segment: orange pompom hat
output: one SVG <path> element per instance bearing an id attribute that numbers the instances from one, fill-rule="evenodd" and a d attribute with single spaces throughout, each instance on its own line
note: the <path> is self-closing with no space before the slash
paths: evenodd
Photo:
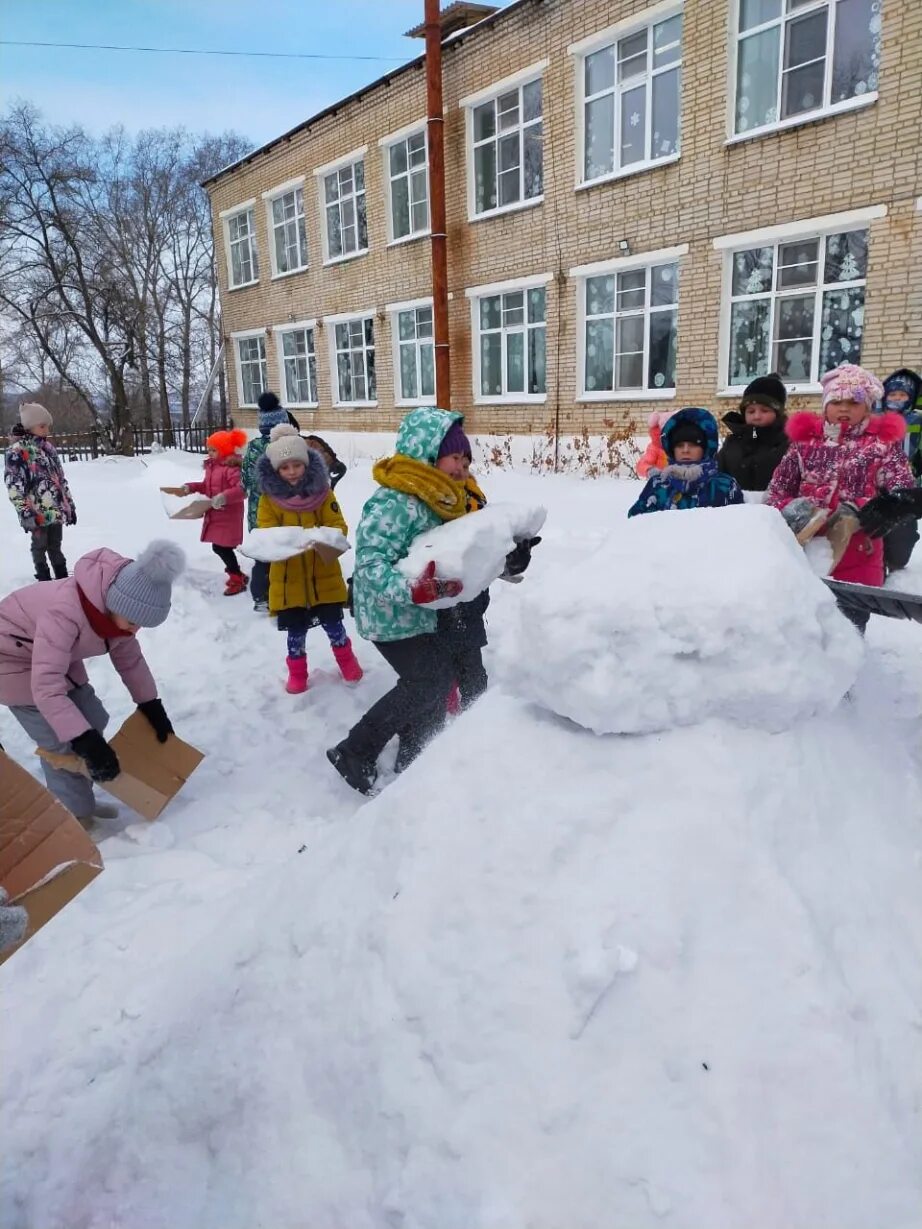
<path id="1" fill-rule="evenodd" d="M 206 439 L 206 446 L 216 451 L 221 459 L 225 460 L 236 452 L 241 452 L 245 449 L 248 439 L 246 432 L 240 429 L 216 431 Z"/>

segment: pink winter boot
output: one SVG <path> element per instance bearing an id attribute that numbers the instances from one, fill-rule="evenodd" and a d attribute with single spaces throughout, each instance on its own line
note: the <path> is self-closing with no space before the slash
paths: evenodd
<path id="1" fill-rule="evenodd" d="M 453 717 L 459 715 L 461 711 L 461 702 L 459 688 L 457 682 L 454 682 L 447 698 L 446 709 L 448 715 Z"/>
<path id="2" fill-rule="evenodd" d="M 353 652 L 351 641 L 347 640 L 343 646 L 331 646 L 343 679 L 349 683 L 355 683 L 363 679 L 363 671 Z"/>
<path id="3" fill-rule="evenodd" d="M 308 687 L 308 662 L 306 656 L 291 658 L 286 658 L 289 675 L 285 690 L 290 694 L 299 694 L 305 692 Z"/>

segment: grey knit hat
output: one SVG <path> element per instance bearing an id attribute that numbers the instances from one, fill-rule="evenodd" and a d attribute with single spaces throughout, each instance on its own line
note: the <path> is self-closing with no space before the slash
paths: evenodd
<path id="1" fill-rule="evenodd" d="M 270 433 L 270 441 L 265 453 L 276 472 L 281 465 L 288 461 L 299 461 L 306 466 L 309 461 L 309 451 L 308 444 L 296 429 L 287 423 L 274 426 Z"/>
<path id="2" fill-rule="evenodd" d="M 185 555 L 179 546 L 167 540 L 155 540 L 138 557 L 120 570 L 106 592 L 105 598 L 106 608 L 110 613 L 119 615 L 141 627 L 157 627 L 165 621 L 170 611 L 172 583 L 185 569 Z"/>
<path id="3" fill-rule="evenodd" d="M 31 431 L 37 426 L 46 425 L 50 427 L 53 423 L 53 418 L 51 414 L 45 407 L 38 403 L 22 403 L 19 408 L 20 422 L 24 428 Z"/>

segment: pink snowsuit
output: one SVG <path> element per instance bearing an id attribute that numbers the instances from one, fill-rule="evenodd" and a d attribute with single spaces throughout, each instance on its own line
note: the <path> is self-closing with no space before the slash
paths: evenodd
<path id="1" fill-rule="evenodd" d="M 239 546 L 243 540 L 244 505 L 246 496 L 241 483 L 240 466 L 210 459 L 204 463 L 204 477 L 202 481 L 185 483 L 185 487 L 191 493 L 203 494 L 210 499 L 221 492 L 226 495 L 227 502 L 223 507 L 209 510 L 204 517 L 201 540 L 218 546 L 233 548 Z"/>
<path id="2" fill-rule="evenodd" d="M 786 429 L 792 445 L 775 471 L 766 495 L 766 503 L 782 510 L 795 498 L 804 497 L 821 507 L 834 511 L 841 501 L 860 507 L 882 491 L 915 486 L 914 477 L 901 446 L 906 427 L 902 416 L 890 412 L 867 418 L 853 427 L 828 424 L 823 417 L 810 412 L 801 412 L 791 416 Z M 845 553 L 832 574 L 835 579 L 869 585 L 881 585 L 884 580 L 883 539 L 871 539 L 859 531 L 854 534 Z"/>
<path id="3" fill-rule="evenodd" d="M 118 573 L 131 561 L 103 547 L 82 557 L 76 564 L 73 577 L 63 580 L 36 583 L 13 592 L 0 603 L 0 704 L 8 706 L 35 706 L 62 742 L 69 742 L 92 727 L 67 694 L 88 682 L 84 659 L 108 654 L 136 704 L 157 698 L 157 688 L 135 635 L 106 642 L 91 627 L 80 600 L 79 589 L 97 610 L 106 612 L 106 593 Z"/>

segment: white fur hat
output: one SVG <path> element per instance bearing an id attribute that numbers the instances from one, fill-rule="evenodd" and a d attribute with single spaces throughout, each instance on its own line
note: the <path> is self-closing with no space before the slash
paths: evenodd
<path id="1" fill-rule="evenodd" d="M 273 427 L 270 433 L 270 442 L 266 449 L 266 455 L 274 470 L 278 470 L 282 464 L 288 461 L 298 461 L 307 466 L 309 459 L 309 451 L 307 442 L 294 427 L 287 423 L 282 423 Z"/>
<path id="2" fill-rule="evenodd" d="M 31 430 L 37 426 L 46 425 L 50 427 L 53 423 L 52 415 L 45 407 L 38 403 L 22 403 L 20 407 L 19 415 L 22 426 L 27 430 Z"/>

